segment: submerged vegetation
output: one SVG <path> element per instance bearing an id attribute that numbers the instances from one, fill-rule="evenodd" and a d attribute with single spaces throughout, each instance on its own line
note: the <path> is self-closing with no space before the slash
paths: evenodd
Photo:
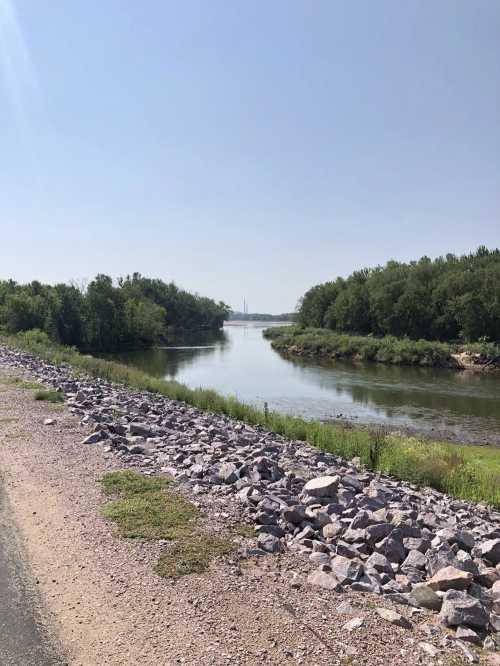
<path id="1" fill-rule="evenodd" d="M 472 342 L 484 340 L 499 341 L 500 331 L 500 250 L 481 247 L 474 253 L 458 257 L 452 254 L 432 260 L 427 257 L 408 263 L 390 261 L 383 267 L 367 268 L 354 272 L 346 279 L 340 277 L 311 288 L 301 300 L 298 315 L 298 322 L 302 327 L 325 328 L 339 332 L 365 335 L 405 337 L 415 340 L 465 341 Z"/>
<path id="2" fill-rule="evenodd" d="M 265 412 L 231 397 L 225 397 L 210 389 L 192 389 L 180 383 L 156 378 L 129 366 L 81 354 L 74 349 L 53 344 L 45 333 L 30 332 L 1 339 L 5 344 L 30 352 L 57 364 L 68 363 L 77 371 L 127 385 L 137 389 L 155 392 L 177 400 L 181 400 L 200 409 L 226 415 L 254 425 L 259 425 L 293 440 L 301 440 L 347 459 L 359 457 L 361 463 L 369 467 L 421 485 L 427 485 L 462 499 L 485 502 L 500 507 L 500 449 L 424 441 L 411 437 L 369 433 L 369 431 L 288 416 L 274 412 Z"/>
<path id="3" fill-rule="evenodd" d="M 149 346 L 154 343 L 164 341 L 170 329 L 219 329 L 231 310 L 222 302 L 217 303 L 211 299 L 198 296 L 178 288 L 174 283 L 166 283 L 158 279 L 150 279 L 135 273 L 114 283 L 109 276 L 99 275 L 82 290 L 73 285 L 59 284 L 53 286 L 34 281 L 23 286 L 12 281 L 0 281 L 0 329 L 11 334 L 36 329 L 44 331 L 52 341 L 77 347 L 81 350 L 106 351 Z"/>
<path id="4" fill-rule="evenodd" d="M 173 579 L 192 573 L 200 573 L 207 569 L 212 560 L 233 550 L 234 546 L 231 540 L 207 534 L 200 529 L 201 514 L 193 504 L 178 494 L 168 489 L 170 480 L 165 478 L 149 478 L 130 470 L 107 473 L 101 480 L 102 487 L 105 494 L 117 498 L 104 505 L 103 512 L 104 517 L 116 523 L 120 535 L 126 538 L 142 540 L 166 540 L 170 542 L 157 563 L 156 570 L 159 575 Z"/>
<path id="5" fill-rule="evenodd" d="M 456 362 L 452 355 L 465 351 L 479 355 L 483 366 L 495 363 L 500 359 L 500 345 L 491 342 L 461 343 L 451 343 L 386 336 L 379 338 L 370 336 L 352 335 L 320 328 L 303 328 L 298 326 L 268 328 L 264 332 L 264 336 L 271 341 L 273 348 L 280 352 L 308 356 L 316 356 L 324 358 L 344 358 L 398 365 L 411 365 L 445 367 L 456 367 Z"/>

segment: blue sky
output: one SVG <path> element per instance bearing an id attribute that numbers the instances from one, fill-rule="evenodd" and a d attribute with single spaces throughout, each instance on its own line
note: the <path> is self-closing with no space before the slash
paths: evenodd
<path id="1" fill-rule="evenodd" d="M 500 7 L 498 0 L 315 0 L 229 1 L 107 0 L 0 0 L 0 277 L 51 282 L 90 278 L 100 271 L 115 276 L 137 271 L 177 282 L 180 286 L 223 300 L 238 309 L 246 296 L 251 311 L 287 311 L 312 284 L 393 258 L 402 260 L 500 245 Z"/>

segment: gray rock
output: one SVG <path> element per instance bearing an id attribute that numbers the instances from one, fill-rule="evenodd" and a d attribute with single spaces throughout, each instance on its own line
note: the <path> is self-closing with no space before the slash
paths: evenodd
<path id="1" fill-rule="evenodd" d="M 220 465 L 218 472 L 218 475 L 223 483 L 228 484 L 232 484 L 236 482 L 238 478 L 237 470 L 237 466 L 233 463 L 229 462 L 225 462 Z"/>
<path id="2" fill-rule="evenodd" d="M 416 601 L 420 607 L 430 609 L 428 610 L 440 611 L 442 604 L 442 599 L 430 588 L 424 583 L 418 583 L 412 588 L 411 593 L 412 596 Z"/>
<path id="3" fill-rule="evenodd" d="M 391 564 L 387 558 L 382 553 L 375 552 L 366 560 L 365 565 L 366 569 L 372 569 L 380 573 L 387 573 L 392 577 L 394 574 Z"/>
<path id="4" fill-rule="evenodd" d="M 324 476 L 313 479 L 307 482 L 303 488 L 304 492 L 313 497 L 335 497 L 336 495 L 339 484 L 339 478 L 336 474 L 335 476 Z"/>
<path id="5" fill-rule="evenodd" d="M 282 516 L 285 521 L 295 524 L 300 524 L 305 518 L 305 513 L 306 507 L 303 505 L 294 505 L 283 510 L 282 511 Z"/>
<path id="6" fill-rule="evenodd" d="M 132 422 L 129 426 L 129 431 L 131 435 L 144 437 L 146 438 L 150 437 L 154 437 L 155 434 L 152 429 L 145 424 Z"/>
<path id="7" fill-rule="evenodd" d="M 331 560 L 331 565 L 332 571 L 341 584 L 349 584 L 359 579 L 363 573 L 363 566 L 361 562 L 338 555 Z"/>
<path id="8" fill-rule="evenodd" d="M 481 640 L 479 636 L 475 631 L 468 627 L 464 626 L 458 626 L 455 634 L 456 638 L 466 642 L 475 643 L 473 644 L 481 645 Z"/>
<path id="9" fill-rule="evenodd" d="M 314 552 L 309 555 L 310 561 L 317 565 L 326 565 L 330 567 L 331 560 L 330 556 L 326 553 L 320 552 Z"/>
<path id="10" fill-rule="evenodd" d="M 427 563 L 427 557 L 418 550 L 411 550 L 408 554 L 406 558 L 401 565 L 402 569 L 409 567 L 418 569 L 425 570 Z"/>
<path id="11" fill-rule="evenodd" d="M 324 526 L 322 530 L 323 536 L 327 539 L 334 539 L 339 536 L 342 532 L 344 528 L 340 523 L 334 522 L 336 523 L 330 523 Z"/>
<path id="12" fill-rule="evenodd" d="M 84 445 L 97 443 L 101 441 L 106 438 L 103 434 L 105 435 L 106 434 L 102 431 L 99 431 L 92 433 L 85 438 L 82 442 Z"/>
<path id="13" fill-rule="evenodd" d="M 486 559 L 494 565 L 500 564 L 500 538 L 489 540 L 481 544 L 480 549 L 482 557 Z"/>
<path id="14" fill-rule="evenodd" d="M 375 547 L 376 552 L 384 555 L 390 562 L 399 563 L 405 559 L 405 555 L 406 553 L 402 541 L 391 536 L 389 536 L 376 544 Z"/>
<path id="15" fill-rule="evenodd" d="M 481 629 L 486 627 L 488 623 L 488 615 L 480 601 L 469 595 L 464 591 L 450 590 L 445 593 L 441 610 L 440 617 L 445 624 L 449 626 L 455 626 L 464 625 Z"/>
<path id="16" fill-rule="evenodd" d="M 409 629 L 412 627 L 411 623 L 403 616 L 395 611 L 381 607 L 377 607 L 375 610 L 380 617 L 386 621 L 394 625 Z"/>
<path id="17" fill-rule="evenodd" d="M 314 571 L 309 575 L 307 580 L 310 585 L 317 586 L 326 589 L 338 592 L 342 589 L 340 584 L 338 580 L 332 574 L 320 571 Z"/>
<path id="18" fill-rule="evenodd" d="M 283 546 L 279 538 L 273 535 L 265 533 L 260 533 L 257 542 L 259 548 L 269 553 L 279 553 L 283 551 Z"/>
<path id="19" fill-rule="evenodd" d="M 355 630 L 361 628 L 364 624 L 364 618 L 360 617 L 355 617 L 349 621 L 343 626 L 343 630 L 348 632 L 349 633 L 350 633 Z"/>

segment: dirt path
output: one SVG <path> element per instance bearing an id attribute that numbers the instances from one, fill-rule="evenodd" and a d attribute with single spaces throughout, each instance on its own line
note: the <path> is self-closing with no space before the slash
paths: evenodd
<path id="1" fill-rule="evenodd" d="M 2 486 L 0 484 L 0 588 L 2 592 L 0 599 L 0 663 L 4 666 L 15 666 L 20 663 L 26 666 L 62 666 L 64 660 L 58 656 L 59 646 L 54 645 L 55 641 L 48 636 L 42 625 L 39 609 L 40 600 L 36 590 L 36 583 L 26 565 L 26 557 L 19 543 L 16 527 L 12 520 L 12 515 Z"/>
<path id="2" fill-rule="evenodd" d="M 70 666 L 123 666 L 257 664 L 351 665 L 436 664 L 421 651 L 420 642 L 434 640 L 431 616 L 423 613 L 412 619 L 413 632 L 380 622 L 372 596 L 349 592 L 340 595 L 307 585 L 294 556 L 270 557 L 240 565 L 231 561 L 214 565 L 208 574 L 190 576 L 174 583 L 152 573 L 159 547 L 127 542 L 117 538 L 112 527 L 99 515 L 103 500 L 98 482 L 103 473 L 116 467 L 115 459 L 100 446 L 81 446 L 85 431 L 67 409 L 33 401 L 32 392 L 9 385 L 5 369 L 0 367 L 0 469 L 27 556 L 44 600 L 46 622 L 62 641 Z M 363 617 L 364 625 L 350 635 L 343 626 L 354 617 Z M 443 655 L 441 664 L 462 664 L 461 660 Z M 56 418 L 55 425 L 43 425 L 46 417 Z"/>

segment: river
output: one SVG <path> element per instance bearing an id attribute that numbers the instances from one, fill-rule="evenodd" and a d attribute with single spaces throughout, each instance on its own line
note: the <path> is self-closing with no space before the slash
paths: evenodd
<path id="1" fill-rule="evenodd" d="M 382 426 L 392 430 L 402 430 L 460 442 L 500 444 L 500 375 L 474 374 L 444 369 L 389 366 L 378 364 L 359 364 L 345 361 L 321 362 L 309 359 L 290 360 L 275 352 L 261 333 L 270 324 L 255 322 L 230 322 L 220 332 L 188 334 L 175 339 L 166 347 L 142 351 L 114 354 L 113 358 L 135 366 L 155 376 L 178 380 L 192 387 L 208 387 L 262 407 L 266 401 L 271 409 L 308 418 L 346 420 L 356 424 Z"/>

